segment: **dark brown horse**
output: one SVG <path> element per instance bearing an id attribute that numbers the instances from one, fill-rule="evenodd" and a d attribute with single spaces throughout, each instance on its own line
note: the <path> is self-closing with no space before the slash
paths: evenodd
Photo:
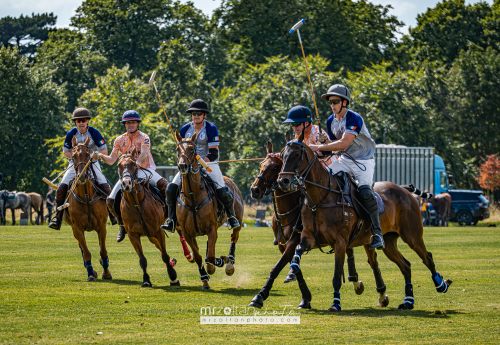
<path id="1" fill-rule="evenodd" d="M 149 274 L 147 272 L 147 260 L 144 255 L 141 242 L 141 237 L 146 236 L 150 242 L 154 244 L 160 251 L 163 262 L 166 264 L 171 286 L 180 286 L 174 266 L 176 261 L 170 258 L 166 251 L 165 233 L 159 228 L 165 220 L 166 206 L 160 201 L 155 199 L 149 190 L 148 181 L 141 185 L 137 179 L 137 172 L 138 168 L 135 157 L 135 147 L 131 154 L 122 155 L 119 159 L 118 164 L 118 173 L 122 186 L 123 194 L 120 206 L 122 220 L 129 238 L 139 258 L 139 262 L 143 272 L 143 280 L 142 287 L 152 287 Z"/>
<path id="2" fill-rule="evenodd" d="M 76 176 L 74 183 L 77 184 L 74 191 L 69 198 L 69 206 L 64 213 L 63 220 L 72 227 L 74 236 L 78 241 L 82 254 L 85 268 L 87 269 L 88 277 L 87 281 L 95 281 L 97 277 L 97 273 L 93 268 L 91 261 L 91 254 L 87 246 L 85 236 L 85 231 L 90 231 L 94 230 L 97 232 L 100 246 L 100 262 L 103 268 L 102 279 L 113 279 L 109 270 L 109 261 L 105 243 L 106 237 L 106 223 L 108 215 L 105 201 L 105 197 L 97 193 L 93 183 L 89 177 L 90 175 L 84 168 L 91 158 L 91 153 L 89 147 L 89 136 L 84 143 L 77 144 L 75 136 L 73 137 L 72 144 L 73 148 L 72 153 Z"/>
<path id="3" fill-rule="evenodd" d="M 429 201 L 430 201 L 433 207 L 436 212 L 436 222 L 438 226 L 448 226 L 448 220 L 451 208 L 451 195 L 447 193 L 442 193 L 432 197 Z"/>
<path id="4" fill-rule="evenodd" d="M 178 167 L 182 177 L 181 191 L 176 211 L 178 222 L 193 253 L 203 285 L 202 289 L 210 289 L 209 282 L 209 274 L 213 274 L 217 267 L 222 267 L 226 264 L 226 274 L 230 276 L 234 273 L 235 249 L 241 227 L 232 229 L 230 250 L 228 256 L 215 257 L 215 246 L 217 239 L 217 230 L 227 219 L 225 212 L 218 204 L 214 195 L 210 192 L 201 175 L 201 167 L 196 158 L 196 148 L 195 143 L 197 132 L 190 138 L 183 138 L 176 132 L 178 143 L 177 149 Z M 234 195 L 234 206 L 236 217 L 241 225 L 244 210 L 241 193 L 232 180 L 224 176 L 224 181 Z M 205 270 L 197 242 L 196 236 L 208 236 L 205 262 L 208 270 Z"/>
<path id="5" fill-rule="evenodd" d="M 301 213 L 304 229 L 301 234 L 301 241 L 297 247 L 285 282 L 294 281 L 296 277 L 296 272 L 300 270 L 300 261 L 303 253 L 315 248 L 331 246 L 335 253 L 335 271 L 333 280 L 334 294 L 333 304 L 328 311 L 340 311 L 340 290 L 342 279 L 344 261 L 347 248 L 370 245 L 370 223 L 361 224 L 358 220 L 360 216 L 352 204 L 344 200 L 347 189 L 340 186 L 345 185 L 354 190 L 355 186 L 345 174 L 332 175 L 324 168 L 310 148 L 303 143 L 303 134 L 296 141 L 288 142 L 282 154 L 283 164 L 278 180 L 281 189 L 286 192 L 294 190 L 295 182 L 306 199 Z M 407 190 L 390 182 L 376 183 L 374 189 L 383 199 L 386 211 L 381 215 L 380 220 L 386 245 L 384 251 L 387 257 L 399 267 L 405 279 L 405 299 L 398 309 L 413 309 L 414 303 L 410 264 L 397 249 L 397 241 L 399 237 L 414 250 L 431 272 L 431 276 L 438 292 L 446 292 L 452 281 L 446 280 L 436 271 L 431 252 L 427 252 L 423 239 L 423 229 L 420 210 L 417 202 Z M 356 193 L 350 195 L 355 203 Z"/>
<path id="6" fill-rule="evenodd" d="M 303 200 L 299 189 L 286 193 L 277 187 L 277 179 L 283 165 L 280 153 L 273 153 L 273 145 L 268 141 L 267 148 L 267 156 L 261 164 L 259 175 L 251 187 L 252 198 L 260 200 L 266 194 L 273 192 L 273 202 L 275 206 L 275 212 L 273 216 L 272 226 L 275 238 L 282 254 L 281 258 L 271 270 L 269 278 L 264 286 L 249 305 L 260 308 L 268 297 L 274 281 L 287 263 L 291 263 L 296 247 L 300 241 L 300 234 L 293 231 L 293 227 L 300 221 L 299 217 Z M 367 244 L 365 248 L 369 261 L 374 273 L 379 297 L 378 307 L 386 307 L 390 301 L 385 293 L 385 285 L 382 279 L 376 258 L 375 249 L 370 250 Z M 364 292 L 364 284 L 358 280 L 358 275 L 355 268 L 353 248 L 347 248 L 349 280 L 354 286 L 355 293 L 359 295 Z M 311 294 L 304 279 L 301 271 L 297 271 L 296 275 L 302 295 L 302 300 L 298 308 L 310 308 Z M 290 141 L 288 132 L 285 140 Z"/>

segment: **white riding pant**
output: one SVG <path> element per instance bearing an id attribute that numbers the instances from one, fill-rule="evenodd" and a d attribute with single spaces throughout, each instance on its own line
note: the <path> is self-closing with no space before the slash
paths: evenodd
<path id="1" fill-rule="evenodd" d="M 160 176 L 156 171 L 149 169 L 146 173 L 143 169 L 138 169 L 137 174 L 138 179 L 145 179 L 149 178 L 149 183 L 154 186 L 156 187 L 158 181 L 164 177 Z M 112 190 L 111 193 L 108 198 L 113 199 L 115 199 L 118 192 L 121 188 L 121 180 L 119 180 L 115 185 Z"/>
<path id="2" fill-rule="evenodd" d="M 333 161 L 328 167 L 334 174 L 342 171 L 350 173 L 358 182 L 358 186 L 367 185 L 372 187 L 374 174 L 375 163 L 375 159 L 361 160 L 357 160 L 358 165 L 348 158 L 343 155 L 338 159 Z M 366 167 L 364 171 L 362 170 Z"/>
<path id="3" fill-rule="evenodd" d="M 107 181 L 101 170 L 100 163 L 97 161 L 93 163 L 87 168 L 87 172 L 91 172 L 89 173 L 93 176 L 91 166 L 93 166 L 93 170 L 95 171 L 96 176 L 93 177 L 97 180 L 98 184 L 102 184 L 107 183 Z M 61 184 L 63 183 L 67 185 L 75 178 L 75 171 L 74 167 L 71 167 L 71 168 L 67 170 L 61 182 Z"/>
<path id="4" fill-rule="evenodd" d="M 216 185 L 216 189 L 220 189 L 226 186 L 225 182 L 224 181 L 222 173 L 218 164 L 216 163 L 208 163 L 209 167 L 211 168 L 212 172 L 205 171 L 211 178 L 215 183 Z M 179 171 L 175 176 L 172 182 L 178 186 L 180 186 L 181 182 L 181 175 Z"/>

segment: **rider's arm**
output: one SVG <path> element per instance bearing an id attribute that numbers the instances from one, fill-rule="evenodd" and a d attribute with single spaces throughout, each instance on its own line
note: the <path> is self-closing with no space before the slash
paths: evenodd
<path id="1" fill-rule="evenodd" d="M 63 151 L 64 156 L 69 159 L 72 159 L 72 152 L 70 151 Z"/>
<path id="2" fill-rule="evenodd" d="M 344 133 L 341 139 L 336 141 L 321 145 L 309 145 L 311 149 L 315 152 L 319 150 L 324 151 L 341 151 L 346 149 L 356 137 L 354 134 L 348 133 Z"/>
<path id="3" fill-rule="evenodd" d="M 141 147 L 141 153 L 137 159 L 137 163 L 138 165 L 142 165 L 148 158 L 149 153 L 150 149 L 149 145 L 145 144 L 142 144 Z"/>
<path id="4" fill-rule="evenodd" d="M 209 146 L 209 153 L 204 159 L 205 162 L 210 162 L 214 161 L 219 157 L 218 152 L 218 146 Z"/>
<path id="5" fill-rule="evenodd" d="M 107 155 L 107 149 L 105 148 L 95 155 L 97 155 L 97 158 L 100 158 L 109 165 L 113 165 L 116 161 L 118 157 L 117 153 L 113 152 L 108 156 L 103 153 L 104 150 Z"/>

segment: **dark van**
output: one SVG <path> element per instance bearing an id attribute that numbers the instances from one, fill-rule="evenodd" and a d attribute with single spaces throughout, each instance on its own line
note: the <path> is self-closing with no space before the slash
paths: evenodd
<path id="1" fill-rule="evenodd" d="M 448 192 L 451 196 L 451 208 L 449 221 L 453 222 L 457 222 L 461 225 L 475 225 L 479 221 L 490 217 L 489 202 L 484 196 L 481 191 L 467 190 L 449 190 Z"/>

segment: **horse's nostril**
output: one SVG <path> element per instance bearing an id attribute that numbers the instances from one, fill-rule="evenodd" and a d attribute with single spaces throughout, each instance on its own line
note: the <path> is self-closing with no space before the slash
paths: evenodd
<path id="1" fill-rule="evenodd" d="M 285 178 L 283 178 L 281 182 L 282 182 L 283 185 L 288 185 L 289 183 L 289 179 Z"/>

